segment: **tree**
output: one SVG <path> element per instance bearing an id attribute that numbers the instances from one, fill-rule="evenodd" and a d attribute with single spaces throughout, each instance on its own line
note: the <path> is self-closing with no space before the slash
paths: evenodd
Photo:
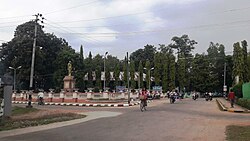
<path id="1" fill-rule="evenodd" d="M 248 44 L 247 46 L 247 42 L 248 41 L 244 40 L 241 42 L 242 46 L 243 60 L 243 82 L 249 82 L 249 73 L 248 58 L 247 60 L 248 56 L 247 49 Z"/>
<path id="2" fill-rule="evenodd" d="M 211 90 L 213 87 L 213 91 L 222 92 L 224 83 L 224 79 L 223 77 L 224 73 L 225 55 L 225 49 L 224 45 L 218 43 L 214 44 L 213 42 L 210 42 L 209 48 L 207 49 L 208 55 L 207 55 L 210 63 L 209 64 L 210 77 L 211 85 Z"/>
<path id="3" fill-rule="evenodd" d="M 34 27 L 36 23 L 34 21 L 30 21 L 25 23 L 18 26 L 17 27 L 15 32 L 14 37 L 11 41 L 2 45 L 2 49 L 0 55 L 3 65 L 5 69 L 4 72 L 10 71 L 6 69 L 10 66 L 14 67 L 21 66 L 23 67 L 17 72 L 17 76 L 19 76 L 20 84 L 19 89 L 28 89 L 29 87 L 30 70 L 34 34 Z M 57 80 L 61 78 L 55 78 L 52 76 L 59 76 L 55 74 L 56 70 L 58 69 L 55 60 L 57 60 L 58 55 L 63 51 L 64 47 L 70 47 L 65 39 L 59 38 L 52 34 L 46 33 L 45 34 L 40 25 L 38 25 L 37 32 L 37 44 L 35 57 L 34 78 L 34 86 L 37 88 L 41 88 L 47 90 L 51 88 L 59 87 L 57 82 L 52 80 Z"/>
<path id="4" fill-rule="evenodd" d="M 162 54 L 160 52 L 156 52 L 158 53 L 155 53 L 154 60 L 154 73 L 155 81 L 155 85 L 160 86 L 162 73 L 162 63 L 163 65 L 162 58 Z"/>
<path id="5" fill-rule="evenodd" d="M 240 43 L 238 42 L 236 43 L 234 43 L 233 48 L 234 46 L 233 55 L 233 78 L 239 77 L 239 82 L 243 82 L 243 64 L 244 66 L 243 55 L 242 48 L 240 47 Z M 235 83 L 236 85 L 236 80 Z"/>
<path id="6" fill-rule="evenodd" d="M 138 69 L 139 75 L 138 88 L 140 88 L 144 87 L 143 83 L 144 85 L 143 78 L 143 69 L 142 60 L 141 62 L 140 60 Z"/>
<path id="7" fill-rule="evenodd" d="M 198 43 L 194 40 L 189 39 L 188 35 L 181 35 L 183 36 L 179 37 L 176 36 L 172 38 L 173 43 L 169 45 L 169 47 L 177 50 L 178 56 L 177 67 L 177 71 L 178 73 L 176 78 L 180 88 L 183 90 L 184 87 L 188 87 L 190 82 L 188 69 L 190 69 L 191 63 L 192 54 L 191 53 L 194 48 L 194 45 Z"/>
<path id="8" fill-rule="evenodd" d="M 130 74 L 131 78 L 130 83 L 131 81 L 130 85 L 132 89 L 135 89 L 136 87 L 136 83 L 134 79 L 135 79 L 134 75 L 135 77 L 135 65 L 133 60 L 131 60 L 130 63 Z"/>
<path id="9" fill-rule="evenodd" d="M 80 57 L 82 63 L 84 60 L 83 47 L 81 44 L 80 49 Z"/>
<path id="10" fill-rule="evenodd" d="M 130 59 L 135 61 L 135 64 L 136 66 L 140 64 L 139 63 L 140 61 L 145 62 L 148 60 L 151 62 L 149 63 L 153 63 L 154 59 L 154 55 L 156 51 L 156 47 L 152 46 L 154 45 L 150 45 L 146 44 L 148 45 L 144 46 L 144 49 L 139 49 L 132 53 L 131 52 Z M 145 65 L 144 63 L 143 65 Z"/>
<path id="11" fill-rule="evenodd" d="M 151 70 L 151 65 L 149 60 L 147 60 L 145 66 L 146 73 L 146 77 L 145 88 L 149 89 L 150 85 L 149 84 L 150 78 L 151 74 L 150 76 Z"/>

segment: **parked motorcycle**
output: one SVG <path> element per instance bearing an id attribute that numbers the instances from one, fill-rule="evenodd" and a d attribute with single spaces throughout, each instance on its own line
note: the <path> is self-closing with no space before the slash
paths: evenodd
<path id="1" fill-rule="evenodd" d="M 193 94 L 192 97 L 193 101 L 194 100 L 198 99 L 198 95 L 197 94 Z"/>

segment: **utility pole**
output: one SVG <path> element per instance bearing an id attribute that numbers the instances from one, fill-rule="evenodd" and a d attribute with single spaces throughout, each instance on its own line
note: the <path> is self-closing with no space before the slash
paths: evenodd
<path id="1" fill-rule="evenodd" d="M 129 82 L 129 77 L 130 79 L 129 74 L 129 60 L 128 56 L 129 58 L 128 53 L 127 51 L 127 79 L 128 93 L 128 104 L 130 104 L 130 95 Z"/>
<path id="2" fill-rule="evenodd" d="M 30 78 L 29 91 L 30 89 L 29 94 L 29 100 L 27 108 L 28 107 L 32 107 L 31 104 L 32 97 L 31 94 L 33 89 L 33 85 L 34 71 L 35 55 L 36 45 L 37 35 L 37 31 L 38 21 L 40 20 L 39 17 L 41 17 L 42 18 L 41 23 L 43 23 L 44 17 L 43 19 L 42 14 L 41 14 L 37 13 L 39 14 L 33 15 L 37 18 L 35 20 L 35 24 L 34 39 L 33 43 L 32 56 L 31 69 Z"/>
<path id="3" fill-rule="evenodd" d="M 106 66 L 106 63 L 105 65 L 106 58 L 106 54 L 107 56 L 108 52 L 105 52 L 104 59 L 104 88 L 103 89 L 105 93 L 106 87 L 106 83 L 105 85 L 106 79 L 106 71 L 105 73 L 106 69 L 105 70 Z"/>

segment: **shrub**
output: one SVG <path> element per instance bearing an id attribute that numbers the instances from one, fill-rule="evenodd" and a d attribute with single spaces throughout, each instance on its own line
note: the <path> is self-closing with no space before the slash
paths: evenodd
<path id="1" fill-rule="evenodd" d="M 250 99 L 239 98 L 236 103 L 237 104 L 245 108 L 250 109 Z"/>

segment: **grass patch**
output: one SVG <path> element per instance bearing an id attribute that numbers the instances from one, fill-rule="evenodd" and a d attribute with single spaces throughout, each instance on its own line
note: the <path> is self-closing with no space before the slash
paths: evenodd
<path id="1" fill-rule="evenodd" d="M 33 108 L 26 108 L 18 107 L 14 107 L 12 111 L 13 112 L 11 117 L 1 120 L 0 118 L 0 131 L 9 130 L 13 129 L 29 127 L 34 126 L 43 125 L 52 123 L 65 121 L 82 118 L 87 117 L 84 115 L 77 114 L 73 113 L 59 112 L 50 112 Z M 39 113 L 44 113 L 40 115 L 39 114 Z"/>
<path id="2" fill-rule="evenodd" d="M 26 114 L 39 111 L 38 109 L 32 108 L 27 108 L 19 107 L 15 106 L 14 108 L 13 106 L 12 112 L 12 116 L 14 116 Z"/>
<path id="3" fill-rule="evenodd" d="M 249 141 L 250 137 L 250 126 L 241 126 L 229 125 L 231 126 L 227 126 L 226 129 L 226 137 L 227 135 L 226 139 L 229 141 Z"/>

